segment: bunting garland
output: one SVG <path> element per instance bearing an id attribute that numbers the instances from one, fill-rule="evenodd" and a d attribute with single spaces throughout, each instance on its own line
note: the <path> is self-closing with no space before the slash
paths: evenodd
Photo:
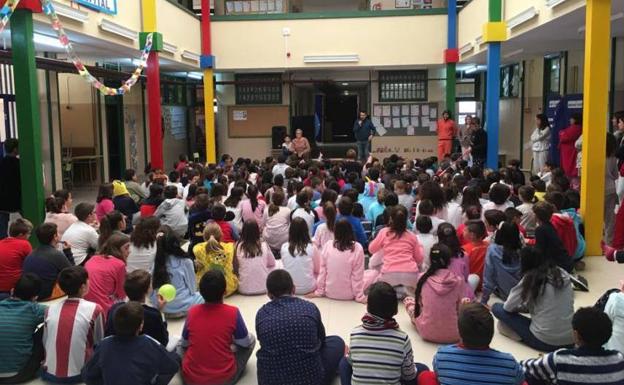
<path id="1" fill-rule="evenodd" d="M 57 34 L 60 44 L 64 47 L 69 59 L 73 64 L 82 78 L 89 83 L 101 93 L 106 96 L 110 96 L 123 95 L 131 89 L 137 82 L 146 65 L 148 57 L 152 47 L 153 39 L 153 33 L 147 34 L 145 47 L 142 51 L 139 64 L 130 77 L 118 88 L 112 88 L 106 86 L 96 78 L 90 74 L 88 70 L 77 55 L 50 0 L 40 0 L 45 14 L 50 18 L 52 27 Z M 8 0 L 0 10 L 0 34 L 8 23 L 11 16 L 19 3 L 20 0 Z"/>

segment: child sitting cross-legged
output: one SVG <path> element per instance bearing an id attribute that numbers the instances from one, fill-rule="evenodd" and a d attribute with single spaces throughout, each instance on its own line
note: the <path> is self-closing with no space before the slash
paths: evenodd
<path id="1" fill-rule="evenodd" d="M 261 232 L 257 223 L 253 218 L 244 222 L 241 233 L 241 238 L 236 247 L 236 255 L 235 264 L 239 279 L 239 286 L 238 291 L 242 294 L 247 295 L 266 294 L 266 279 L 269 273 L 275 269 L 276 261 L 269 245 L 261 239 Z"/>
<path id="2" fill-rule="evenodd" d="M 82 371 L 84 382 L 88 385 L 167 385 L 178 371 L 180 359 L 176 353 L 167 351 L 162 345 L 147 335 L 140 335 L 144 321 L 144 308 L 140 303 L 131 301 L 120 306 L 115 313 L 113 321 L 116 334 L 102 340 L 97 346 L 93 355 Z"/>
<path id="3" fill-rule="evenodd" d="M 417 331 L 424 340 L 439 343 L 453 343 L 458 341 L 459 337 L 457 326 L 457 308 L 465 292 L 465 284 L 464 279 L 458 276 L 449 269 L 452 253 L 446 245 L 436 244 L 431 248 L 430 260 L 431 264 L 428 270 L 419 278 L 416 288 L 414 297 L 408 297 L 403 301 Z"/>
<path id="4" fill-rule="evenodd" d="M 100 305 L 83 299 L 89 289 L 87 272 L 83 266 L 72 266 L 61 271 L 58 278 L 59 287 L 67 294 L 68 298 L 49 307 L 46 313 L 43 341 L 46 353 L 42 377 L 45 381 L 59 383 L 70 384 L 82 382 L 81 373 L 82 368 L 93 354 L 94 346 L 100 342 L 104 335 L 104 321 L 105 313 Z"/>
<path id="5" fill-rule="evenodd" d="M 483 305 L 476 303 L 465 303 L 460 306 L 458 325 L 460 336 L 460 343 L 439 348 L 433 359 L 434 372 L 424 372 L 419 377 L 419 385 L 447 385 L 487 383 L 501 385 L 514 385 L 521 384 L 524 378 L 523 371 L 512 355 L 489 348 L 494 332 L 494 320 L 489 310 Z"/>
<path id="6" fill-rule="evenodd" d="M 417 384 L 417 375 L 428 370 L 426 366 L 414 363 L 411 342 L 408 334 L 401 330 L 397 322 L 394 318 L 398 311 L 398 307 L 395 290 L 388 284 L 384 282 L 377 282 L 370 287 L 367 308 L 367 312 L 362 319 L 362 324 L 353 329 L 350 336 L 349 354 L 341 360 L 339 371 L 342 385 L 361 384 Z"/>
<path id="7" fill-rule="evenodd" d="M 575 348 L 558 350 L 536 359 L 527 360 L 522 363 L 528 385 L 545 385 L 600 384 L 621 384 L 624 380 L 624 357 L 621 352 L 613 350 L 607 350 L 602 347 L 610 338 L 612 331 L 612 324 L 607 314 L 594 307 L 588 307 L 577 310 L 572 319 L 572 327 L 574 331 Z"/>
<path id="8" fill-rule="evenodd" d="M 206 271 L 215 269 L 222 269 L 226 277 L 227 285 L 226 297 L 236 292 L 239 283 L 238 278 L 234 273 L 234 244 L 224 240 L 224 234 L 221 227 L 218 222 L 209 222 L 204 229 L 204 236 L 205 242 L 195 245 L 193 251 L 195 256 L 196 276 L 198 282 Z"/>
<path id="9" fill-rule="evenodd" d="M 124 289 L 130 301 L 134 301 L 143 304 L 144 312 L 144 324 L 141 333 L 149 336 L 161 343 L 163 346 L 167 346 L 169 339 L 169 335 L 167 329 L 167 324 L 163 319 L 160 310 L 145 304 L 147 298 L 152 291 L 151 286 L 151 275 L 145 270 L 139 269 L 127 274 L 124 285 Z M 116 334 L 113 320 L 116 312 L 124 303 L 120 302 L 113 305 L 110 309 L 108 313 L 105 330 L 106 337 Z M 164 299 L 159 295 L 157 302 L 160 309 L 165 305 Z"/>
<path id="10" fill-rule="evenodd" d="M 239 309 L 223 303 L 224 295 L 226 291 L 226 280 L 221 270 L 210 270 L 202 276 L 199 286 L 201 294 L 206 303 L 192 307 L 183 329 L 181 347 L 183 351 L 182 374 L 185 383 L 190 385 L 211 384 L 234 384 L 239 380 L 254 349 L 255 343 L 255 336 L 249 333 Z"/>

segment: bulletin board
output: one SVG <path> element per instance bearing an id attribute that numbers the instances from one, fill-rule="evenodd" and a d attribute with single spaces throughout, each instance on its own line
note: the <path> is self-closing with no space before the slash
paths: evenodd
<path id="1" fill-rule="evenodd" d="M 438 103 L 381 103 L 374 104 L 372 117 L 373 123 L 376 127 L 382 127 L 388 132 L 384 135 L 393 136 L 425 136 L 436 135 L 436 122 L 440 113 Z"/>
<path id="2" fill-rule="evenodd" d="M 284 126 L 289 127 L 289 107 L 284 105 L 275 105 L 265 106 L 257 105 L 251 106 L 237 105 L 227 106 L 228 120 L 228 133 L 230 138 L 247 138 L 272 137 L 272 126 Z"/>

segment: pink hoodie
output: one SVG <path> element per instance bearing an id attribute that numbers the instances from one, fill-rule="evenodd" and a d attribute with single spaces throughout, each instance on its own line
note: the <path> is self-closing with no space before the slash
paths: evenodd
<path id="1" fill-rule="evenodd" d="M 421 337 L 425 340 L 437 343 L 456 343 L 459 339 L 459 334 L 457 325 L 458 319 L 458 307 L 464 293 L 464 281 L 454 273 L 447 269 L 439 269 L 436 273 L 429 277 L 423 286 L 421 293 L 421 311 L 419 316 L 412 321 Z"/>
<path id="2" fill-rule="evenodd" d="M 369 245 L 369 251 L 371 255 L 383 249 L 383 261 L 382 274 L 387 273 L 401 272 L 406 273 L 415 273 L 419 271 L 419 267 L 422 263 L 424 258 L 422 248 L 416 235 L 410 231 L 406 231 L 400 238 L 396 238 L 395 234 L 389 230 L 391 229 L 387 227 L 381 230 L 375 238 Z"/>
<path id="3" fill-rule="evenodd" d="M 239 285 L 238 289 L 239 293 L 245 295 L 254 295 L 266 293 L 266 279 L 269 273 L 275 269 L 276 261 L 272 252 L 266 242 L 262 242 L 261 247 L 262 254 L 248 259 L 239 244 L 236 252 L 238 266 Z"/>
<path id="4" fill-rule="evenodd" d="M 315 294 L 319 296 L 325 296 L 332 299 L 343 300 L 355 300 L 362 303 L 366 302 L 366 297 L 363 292 L 364 287 L 363 283 L 364 273 L 364 254 L 362 246 L 356 242 L 353 251 L 349 250 L 341 251 L 336 248 L 332 242 L 327 242 L 323 248 L 320 255 L 321 261 L 320 271 L 317 281 L 317 288 Z"/>

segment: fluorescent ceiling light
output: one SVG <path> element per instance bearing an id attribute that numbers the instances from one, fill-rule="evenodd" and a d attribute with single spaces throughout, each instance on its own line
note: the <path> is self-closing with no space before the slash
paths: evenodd
<path id="1" fill-rule="evenodd" d="M 85 11 L 79 9 L 73 8 L 65 4 L 61 3 L 57 1 L 52 1 L 52 3 L 56 12 L 59 16 L 83 23 L 85 23 L 89 18 L 89 13 Z"/>
<path id="2" fill-rule="evenodd" d="M 187 75 L 187 77 L 192 79 L 201 80 L 203 79 L 203 75 L 201 73 L 197 72 L 189 72 Z"/>
<path id="3" fill-rule="evenodd" d="M 169 43 L 163 42 L 163 51 L 170 53 L 175 55 L 178 51 L 178 47 L 175 45 Z"/>
<path id="4" fill-rule="evenodd" d="M 473 65 L 473 66 L 468 68 L 465 70 L 463 71 L 467 74 L 471 74 L 476 72 L 480 69 L 479 68 L 477 65 Z"/>
<path id="5" fill-rule="evenodd" d="M 509 29 L 513 29 L 522 24 L 538 16 L 539 12 L 535 7 L 530 7 L 513 17 L 507 20 L 507 24 Z"/>
<path id="6" fill-rule="evenodd" d="M 462 55 L 467 53 L 474 49 L 474 44 L 470 43 L 468 43 L 463 46 L 459 48 L 459 53 Z"/>
<path id="7" fill-rule="evenodd" d="M 611 16 L 610 20 L 613 22 L 621 19 L 624 18 L 624 12 L 620 12 Z M 581 34 L 585 32 L 586 28 L 586 26 L 584 25 L 578 28 L 578 33 Z"/>
<path id="8" fill-rule="evenodd" d="M 507 59 L 512 57 L 523 53 L 524 51 L 524 49 L 517 49 L 517 50 L 510 52 L 509 53 L 504 55 L 503 58 Z"/>
<path id="9" fill-rule="evenodd" d="M 359 62 L 359 55 L 355 54 L 347 54 L 343 55 L 305 55 L 303 59 L 304 63 L 340 63 Z"/>
<path id="10" fill-rule="evenodd" d="M 546 5 L 551 8 L 553 8 L 567 1 L 568 0 L 546 0 Z"/>
<path id="11" fill-rule="evenodd" d="M 190 51 L 184 50 L 182 53 L 182 58 L 189 60 L 198 62 L 200 59 L 200 55 L 192 52 Z"/>
<path id="12" fill-rule="evenodd" d="M 53 47 L 60 48 L 64 47 L 62 45 L 57 38 L 39 34 L 35 33 L 33 36 L 33 39 L 34 43 L 38 44 Z"/>
<path id="13" fill-rule="evenodd" d="M 136 41 L 138 38 L 138 32 L 118 24 L 112 22 L 106 19 L 102 19 L 99 23 L 100 29 L 107 32 L 123 37 L 130 40 Z"/>
<path id="14" fill-rule="evenodd" d="M 347 86 L 350 84 L 347 82 L 342 82 L 342 84 L 341 82 L 342 86 Z"/>

